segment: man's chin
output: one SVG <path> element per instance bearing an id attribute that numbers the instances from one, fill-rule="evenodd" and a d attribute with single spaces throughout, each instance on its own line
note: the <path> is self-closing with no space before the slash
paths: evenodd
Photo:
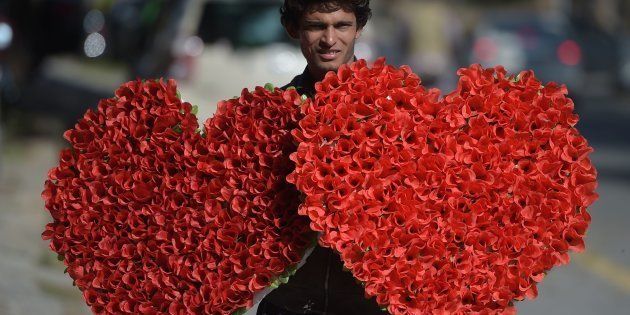
<path id="1" fill-rule="evenodd" d="M 334 61 L 320 62 L 316 65 L 318 69 L 321 73 L 326 73 L 330 71 L 334 71 L 336 72 L 338 70 L 342 63 L 338 61 Z"/>
<path id="2" fill-rule="evenodd" d="M 313 74 L 317 73 L 322 76 L 326 74 L 327 72 L 331 71 L 336 72 L 339 68 L 339 67 L 345 63 L 348 63 L 352 61 L 344 62 L 343 61 L 344 58 L 337 58 L 339 59 L 329 60 L 320 60 L 322 59 L 317 60 L 312 64 L 308 66 L 313 70 L 311 70 Z"/>

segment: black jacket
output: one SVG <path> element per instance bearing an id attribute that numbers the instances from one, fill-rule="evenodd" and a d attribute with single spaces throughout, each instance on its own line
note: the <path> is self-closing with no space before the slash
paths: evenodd
<path id="1" fill-rule="evenodd" d="M 380 309 L 374 298 L 369 299 L 365 298 L 364 290 L 362 286 L 356 282 L 351 273 L 343 270 L 343 263 L 337 253 L 330 249 L 321 247 L 317 245 L 305 263 L 287 283 L 274 290 L 260 302 L 257 315 L 321 314 L 348 315 L 355 314 L 367 315 L 378 314 L 389 314 Z M 294 86 L 300 94 L 305 94 L 310 97 L 314 97 L 314 86 L 315 82 L 306 69 L 302 74 L 297 76 L 288 84 L 283 89 Z"/>

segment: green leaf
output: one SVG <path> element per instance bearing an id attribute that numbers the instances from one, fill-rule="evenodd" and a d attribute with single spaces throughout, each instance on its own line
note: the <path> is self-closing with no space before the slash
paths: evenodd
<path id="1" fill-rule="evenodd" d="M 301 98 L 303 102 L 307 100 L 308 98 L 308 96 L 304 94 L 301 96 Z"/>
<path id="2" fill-rule="evenodd" d="M 280 276 L 279 276 L 271 281 L 269 287 L 273 289 L 278 288 L 279 286 L 288 282 L 290 277 L 294 275 L 297 272 L 298 268 L 298 264 L 297 264 L 289 266 Z M 307 250 L 308 248 L 316 246 L 318 237 L 317 238 L 317 233 L 313 233 L 313 236 L 311 240 L 312 242 L 311 246 L 306 246 Z"/>
<path id="3" fill-rule="evenodd" d="M 287 270 L 287 276 L 293 276 L 297 271 L 297 265 L 293 266 L 290 266 Z"/>
<path id="4" fill-rule="evenodd" d="M 173 127 L 173 129 L 176 133 L 180 134 L 183 133 L 183 130 L 180 123 L 177 124 L 177 125 Z"/>
<path id="5" fill-rule="evenodd" d="M 198 113 L 198 107 L 197 105 L 193 105 L 192 108 L 191 112 L 193 115 L 197 115 Z"/>
<path id="6" fill-rule="evenodd" d="M 273 84 L 270 83 L 266 83 L 264 86 L 264 88 L 270 92 L 274 92 L 275 89 L 274 88 Z"/>
<path id="7" fill-rule="evenodd" d="M 296 87 L 292 86 L 290 86 L 285 89 L 286 91 L 291 90 L 296 90 Z"/>
<path id="8" fill-rule="evenodd" d="M 278 287 L 283 284 L 286 284 L 289 280 L 289 278 L 295 274 L 297 270 L 297 265 L 293 265 L 288 267 L 283 274 L 278 277 L 271 282 L 270 287 L 274 289 Z"/>
<path id="9" fill-rule="evenodd" d="M 176 94 L 179 100 L 180 99 L 181 101 L 181 95 L 180 91 L 177 91 Z"/>
<path id="10" fill-rule="evenodd" d="M 241 308 L 237 310 L 233 313 L 231 314 L 234 315 L 241 315 L 246 313 L 247 311 L 247 309 L 245 308 Z"/>

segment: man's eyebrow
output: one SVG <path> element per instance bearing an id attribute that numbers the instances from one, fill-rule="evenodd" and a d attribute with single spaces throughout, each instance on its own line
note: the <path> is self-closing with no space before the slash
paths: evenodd
<path id="1" fill-rule="evenodd" d="M 308 20 L 304 21 L 305 26 L 306 25 L 315 26 L 328 25 L 325 22 L 317 20 Z M 335 23 L 333 24 L 336 25 L 352 25 L 353 23 L 353 21 L 349 20 L 342 20 Z"/>
<path id="2" fill-rule="evenodd" d="M 323 22 L 318 20 L 308 20 L 304 21 L 304 24 L 313 25 L 323 25 L 327 24 Z"/>

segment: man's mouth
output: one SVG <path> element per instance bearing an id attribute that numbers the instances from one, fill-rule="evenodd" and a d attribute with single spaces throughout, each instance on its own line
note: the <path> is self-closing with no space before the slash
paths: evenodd
<path id="1" fill-rule="evenodd" d="M 324 50 L 318 52 L 322 60 L 327 61 L 333 60 L 337 57 L 340 52 L 339 50 Z"/>

